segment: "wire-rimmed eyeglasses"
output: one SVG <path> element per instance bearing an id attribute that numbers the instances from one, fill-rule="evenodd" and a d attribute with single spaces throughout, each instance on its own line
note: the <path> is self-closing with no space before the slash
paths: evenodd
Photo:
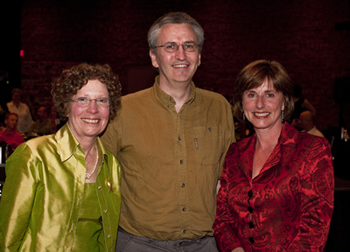
<path id="1" fill-rule="evenodd" d="M 186 42 L 180 45 L 174 42 L 169 42 L 162 45 L 157 46 L 154 48 L 163 47 L 166 52 L 170 52 L 171 53 L 175 52 L 180 48 L 178 47 L 182 46 L 183 50 L 187 52 L 194 52 L 198 49 L 198 45 L 194 42 Z"/>
<path id="2" fill-rule="evenodd" d="M 98 106 L 103 107 L 108 107 L 110 103 L 109 98 L 104 98 L 90 99 L 86 97 L 79 97 L 70 101 L 75 102 L 76 102 L 78 106 L 82 107 L 86 107 L 90 105 L 91 101 L 93 101 L 94 100 Z"/>

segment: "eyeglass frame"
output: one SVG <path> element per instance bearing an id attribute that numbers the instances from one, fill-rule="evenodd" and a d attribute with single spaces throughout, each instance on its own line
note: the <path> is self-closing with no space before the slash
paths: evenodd
<path id="1" fill-rule="evenodd" d="M 78 97 L 75 99 L 69 101 L 74 102 L 76 102 L 79 107 L 87 107 L 92 103 L 90 102 L 95 101 L 95 104 L 98 106 L 104 107 L 106 108 L 110 106 L 110 99 L 108 98 L 101 98 L 91 99 L 87 97 Z M 107 103 L 105 104 L 102 103 L 102 104 L 97 100 L 101 100 L 103 99 L 107 99 Z M 86 103 L 80 103 L 84 101 L 80 101 L 78 100 L 83 98 L 85 99 L 89 102 L 85 104 Z"/>
<path id="2" fill-rule="evenodd" d="M 156 49 L 159 47 L 163 47 L 166 52 L 173 53 L 178 51 L 180 46 L 182 46 L 183 50 L 187 52 L 194 52 L 200 49 L 199 48 L 199 47 L 197 43 L 193 42 L 186 42 L 182 44 L 180 44 L 180 45 L 175 42 L 168 42 L 162 45 L 156 46 L 155 47 L 154 49 Z M 172 51 L 167 51 L 166 47 L 167 45 L 171 45 L 176 46 L 176 50 Z M 186 48 L 185 50 L 185 45 L 190 45 L 188 44 L 193 45 L 194 50 L 192 51 L 188 51 Z"/>

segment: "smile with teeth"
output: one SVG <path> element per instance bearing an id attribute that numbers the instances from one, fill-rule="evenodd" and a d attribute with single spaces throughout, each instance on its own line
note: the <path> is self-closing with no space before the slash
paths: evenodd
<path id="1" fill-rule="evenodd" d="M 268 115 L 271 114 L 267 112 L 263 113 L 260 113 L 256 112 L 253 114 L 259 117 L 263 117 Z"/>
<path id="2" fill-rule="evenodd" d="M 96 119 L 81 119 L 85 122 L 90 123 L 96 123 L 100 120 Z"/>
<path id="3" fill-rule="evenodd" d="M 184 64 L 180 64 L 178 65 L 173 65 L 174 67 L 181 68 L 185 68 L 188 66 Z"/>

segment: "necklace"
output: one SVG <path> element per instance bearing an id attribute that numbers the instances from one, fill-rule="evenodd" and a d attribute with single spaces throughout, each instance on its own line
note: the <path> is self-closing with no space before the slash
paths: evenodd
<path id="1" fill-rule="evenodd" d="M 86 179 L 90 179 L 90 178 L 95 171 L 99 160 L 99 157 L 96 145 L 95 144 L 95 149 L 97 154 L 96 159 L 96 160 L 93 170 L 92 169 L 91 173 L 86 172 Z"/>

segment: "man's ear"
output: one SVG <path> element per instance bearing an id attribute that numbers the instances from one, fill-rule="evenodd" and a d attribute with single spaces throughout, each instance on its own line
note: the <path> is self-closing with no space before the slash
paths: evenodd
<path id="1" fill-rule="evenodd" d="M 159 66 L 157 61 L 157 57 L 154 51 L 154 49 L 150 49 L 149 52 L 149 56 L 150 56 L 153 67 L 158 68 Z"/>

